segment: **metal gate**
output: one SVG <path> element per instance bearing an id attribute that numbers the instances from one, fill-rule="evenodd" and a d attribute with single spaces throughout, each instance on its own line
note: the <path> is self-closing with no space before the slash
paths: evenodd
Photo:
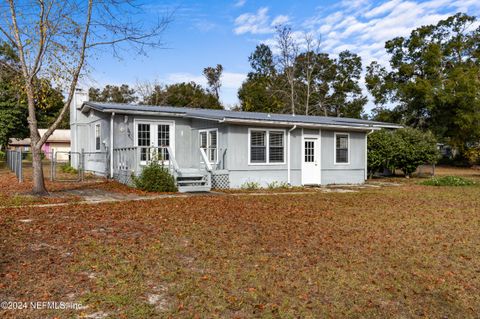
<path id="1" fill-rule="evenodd" d="M 72 182 L 77 182 L 83 180 L 83 160 L 80 152 L 65 152 L 59 151 L 52 153 L 51 166 L 51 181 Z M 74 162 L 79 164 L 76 168 L 72 164 Z"/>

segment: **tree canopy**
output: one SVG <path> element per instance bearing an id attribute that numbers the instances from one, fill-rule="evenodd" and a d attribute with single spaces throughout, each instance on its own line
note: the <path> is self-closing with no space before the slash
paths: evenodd
<path id="1" fill-rule="evenodd" d="M 279 54 L 274 54 L 272 48 L 265 44 L 259 44 L 249 58 L 252 70 L 239 90 L 238 95 L 242 110 L 247 111 L 290 113 L 313 115 L 338 116 L 360 118 L 363 113 L 363 108 L 368 99 L 363 95 L 359 84 L 361 77 L 362 66 L 361 59 L 358 55 L 349 51 L 342 51 L 336 59 L 319 50 L 319 40 L 313 39 L 310 35 L 306 35 L 304 41 L 306 45 L 303 52 L 292 36 L 289 28 L 278 28 L 277 43 Z"/>
<path id="2" fill-rule="evenodd" d="M 367 87 L 374 98 L 377 107 L 374 111 L 374 118 L 396 122 L 426 130 L 430 130 L 443 141 L 461 149 L 480 140 L 480 48 L 478 44 L 480 40 L 480 27 L 472 28 L 477 18 L 459 13 L 433 25 L 423 26 L 412 31 L 409 37 L 398 37 L 386 42 L 385 48 L 390 57 L 390 70 L 374 61 L 368 66 L 366 79 Z"/>
<path id="3" fill-rule="evenodd" d="M 215 109 L 223 109 L 223 107 L 214 93 L 208 91 L 200 85 L 194 82 L 184 82 L 164 86 L 160 85 L 154 85 L 150 92 L 146 95 L 141 103 L 151 105 L 165 105 L 181 107 L 206 108 Z"/>
<path id="4" fill-rule="evenodd" d="M 0 145 L 4 146 L 8 143 L 8 139 L 13 137 L 20 138 L 28 137 L 27 106 L 27 99 L 24 86 L 19 74 L 20 70 L 17 52 L 8 43 L 0 42 Z M 35 77 L 34 81 L 34 93 L 38 106 L 36 112 L 39 128 L 45 128 L 53 122 L 63 106 L 63 97 L 60 91 L 53 88 L 48 80 Z M 64 128 L 68 127 L 68 117 L 62 122 L 59 128 Z"/>
<path id="5" fill-rule="evenodd" d="M 128 103 L 134 103 L 137 99 L 134 89 L 129 87 L 127 84 L 123 84 L 119 86 L 113 85 L 107 85 L 102 89 L 91 87 L 89 90 L 89 99 L 93 101 L 102 102 Z"/>

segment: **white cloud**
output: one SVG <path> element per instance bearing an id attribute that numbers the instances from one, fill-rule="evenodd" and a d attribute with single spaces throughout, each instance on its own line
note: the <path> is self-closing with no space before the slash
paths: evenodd
<path id="1" fill-rule="evenodd" d="M 385 41 L 401 36 L 408 37 L 412 30 L 424 25 L 434 24 L 458 12 L 465 12 L 470 15 L 480 16 L 480 0 L 384 0 L 379 2 L 371 0 L 344 0 L 329 7 L 324 6 L 317 8 L 312 16 L 304 18 L 302 25 L 294 26 L 295 39 L 301 44 L 302 35 L 306 32 L 312 33 L 316 37 L 322 40 L 321 49 L 325 52 L 335 56 L 340 52 L 347 49 L 360 55 L 364 66 L 375 60 L 387 66 L 389 58 L 384 49 Z M 271 27 L 274 23 L 288 18 L 288 16 L 278 16 L 270 22 L 267 8 L 263 8 L 256 12 L 239 16 L 236 21 L 236 33 L 268 34 L 272 32 Z M 271 37 L 260 41 L 270 46 L 275 52 L 275 40 Z M 472 29 L 480 25 L 480 21 L 469 27 Z"/>
<path id="2" fill-rule="evenodd" d="M 285 24 L 289 22 L 290 18 L 286 15 L 279 15 L 275 17 L 271 23 L 271 26 L 275 26 Z"/>
<path id="3" fill-rule="evenodd" d="M 364 14 L 366 16 L 365 17 L 369 18 L 377 16 L 385 13 L 391 10 L 392 9 L 402 1 L 400 0 L 392 0 L 387 2 L 386 2 L 379 6 L 375 7 L 369 11 Z"/>
<path id="4" fill-rule="evenodd" d="M 268 7 L 264 7 L 259 9 L 256 13 L 245 13 L 239 16 L 235 20 L 235 26 L 234 32 L 237 34 L 243 34 L 247 33 L 258 34 L 267 34 L 272 32 L 272 28 L 269 24 Z"/>
<path id="5" fill-rule="evenodd" d="M 285 24 L 290 21 L 290 17 L 286 15 L 278 15 L 272 20 L 268 13 L 269 9 L 268 7 L 262 7 L 254 13 L 246 13 L 242 14 L 236 18 L 234 24 L 235 24 L 234 33 L 238 35 L 243 34 L 249 33 L 254 34 L 269 34 L 275 31 L 274 27 L 278 25 Z"/>
<path id="6" fill-rule="evenodd" d="M 234 6 L 239 8 L 244 6 L 246 2 L 246 0 L 238 0 L 234 5 Z"/>

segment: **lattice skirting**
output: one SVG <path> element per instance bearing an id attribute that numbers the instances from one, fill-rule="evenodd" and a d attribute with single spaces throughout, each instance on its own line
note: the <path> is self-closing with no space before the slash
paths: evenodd
<path id="1" fill-rule="evenodd" d="M 212 174 L 211 180 L 213 189 L 229 189 L 230 187 L 229 178 L 229 174 Z"/>
<path id="2" fill-rule="evenodd" d="M 132 172 L 131 171 L 121 170 L 119 171 L 114 172 L 114 179 L 119 182 L 127 185 L 131 185 L 133 184 L 132 177 L 131 179 Z"/>

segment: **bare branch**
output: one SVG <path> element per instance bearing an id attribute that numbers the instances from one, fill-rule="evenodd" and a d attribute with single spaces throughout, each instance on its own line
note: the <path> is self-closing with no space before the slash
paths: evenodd
<path id="1" fill-rule="evenodd" d="M 69 90 L 69 94 L 65 103 L 57 118 L 51 126 L 47 130 L 40 140 L 38 141 L 37 146 L 40 147 L 42 146 L 61 122 L 72 101 L 73 97 L 80 73 L 82 69 L 85 59 L 85 54 L 91 21 L 93 4 L 93 0 L 89 0 L 88 5 L 87 19 L 85 25 L 85 29 L 83 33 L 82 40 L 82 47 L 80 53 L 80 58 L 75 70 L 73 74 L 73 78 Z"/>

